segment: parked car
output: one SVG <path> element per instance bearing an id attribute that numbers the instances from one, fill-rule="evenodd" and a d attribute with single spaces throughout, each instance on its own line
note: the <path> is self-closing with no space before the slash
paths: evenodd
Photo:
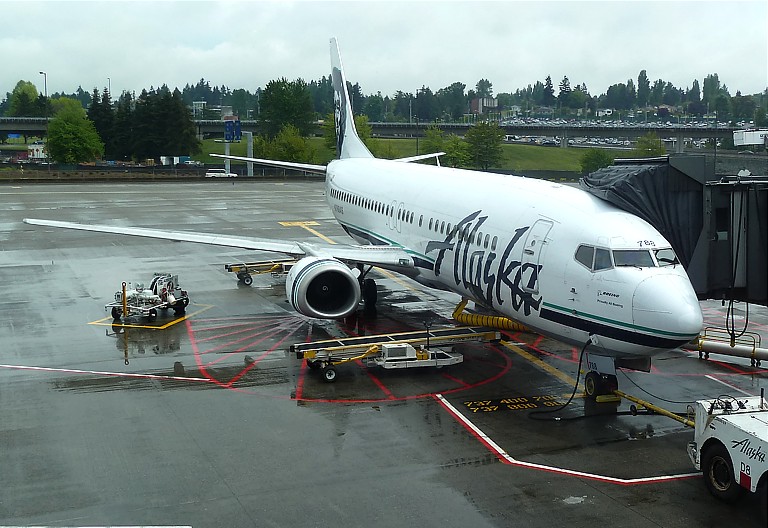
<path id="1" fill-rule="evenodd" d="M 214 177 L 227 177 L 231 178 L 233 177 L 237 177 L 237 174 L 225 171 L 227 169 L 211 168 L 206 171 L 205 177 L 209 178 Z"/>

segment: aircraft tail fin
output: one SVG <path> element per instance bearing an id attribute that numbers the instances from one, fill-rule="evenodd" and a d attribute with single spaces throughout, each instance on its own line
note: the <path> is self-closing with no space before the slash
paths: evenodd
<path id="1" fill-rule="evenodd" d="M 351 158 L 370 158 L 374 157 L 359 137 L 355 125 L 339 50 L 336 38 L 330 39 L 331 62 L 332 70 L 331 74 L 334 93 L 334 114 L 336 134 L 336 151 L 338 159 Z"/>

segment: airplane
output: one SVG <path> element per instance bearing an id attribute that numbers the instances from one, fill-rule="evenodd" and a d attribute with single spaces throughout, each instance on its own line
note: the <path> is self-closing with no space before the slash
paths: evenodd
<path id="1" fill-rule="evenodd" d="M 337 157 L 326 166 L 231 156 L 227 158 L 324 174 L 327 200 L 336 221 L 357 244 L 330 244 L 76 223 L 37 219 L 23 219 L 28 224 L 183 241 L 282 253 L 298 259 L 287 275 L 286 292 L 290 305 L 298 312 L 312 318 L 341 319 L 357 310 L 362 299 L 366 306 L 376 305 L 376 282 L 366 276 L 373 266 L 403 274 L 424 286 L 453 292 L 486 310 L 518 322 L 535 332 L 575 346 L 590 347 L 585 385 L 589 397 L 607 393 L 617 387 L 615 366 L 650 370 L 650 356 L 682 346 L 699 335 L 703 319 L 696 294 L 670 243 L 652 225 L 578 188 L 542 180 L 439 166 L 439 153 L 392 160 L 375 158 L 357 134 L 336 38 L 330 40 Z M 438 158 L 437 165 L 415 163 L 426 158 Z"/>

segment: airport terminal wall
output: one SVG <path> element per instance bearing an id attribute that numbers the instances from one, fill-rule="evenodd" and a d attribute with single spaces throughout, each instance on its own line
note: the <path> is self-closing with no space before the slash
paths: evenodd
<path id="1" fill-rule="evenodd" d="M 705 157 L 680 155 L 653 159 L 631 160 L 617 160 L 615 165 L 598 170 L 580 179 L 581 188 L 649 222 L 669 240 L 686 270 L 700 299 L 723 299 L 744 301 L 764 305 L 768 304 L 768 176 L 715 176 L 711 165 Z"/>

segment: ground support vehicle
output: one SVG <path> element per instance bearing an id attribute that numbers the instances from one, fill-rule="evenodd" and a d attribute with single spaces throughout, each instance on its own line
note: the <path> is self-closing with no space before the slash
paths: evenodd
<path id="1" fill-rule="evenodd" d="M 761 396 L 740 398 L 725 396 L 714 399 L 697 401 L 694 405 L 695 415 L 695 429 L 694 440 L 688 444 L 688 454 L 697 470 L 702 470 L 707 489 L 717 498 L 729 502 L 735 501 L 747 490 L 759 494 L 763 518 L 768 514 L 768 434 L 768 405 L 761 390 Z"/>
<path id="2" fill-rule="evenodd" d="M 456 327 L 425 331 L 355 337 L 291 345 L 290 351 L 295 352 L 298 359 L 304 359 L 310 369 L 322 371 L 323 379 L 327 382 L 335 382 L 337 375 L 336 366 L 361 359 L 366 366 L 376 366 L 388 369 L 427 367 L 441 367 L 461 363 L 464 355 L 451 351 L 446 351 L 443 347 L 467 341 L 500 341 L 500 333 L 486 328 L 470 327 Z M 438 348 L 431 348 L 430 343 Z"/>
<path id="3" fill-rule="evenodd" d="M 392 344 L 375 345 L 379 352 L 367 356 L 364 363 L 370 367 L 377 366 L 387 369 L 430 367 L 435 367 L 439 368 L 456 364 L 463 362 L 463 355 L 457 352 L 438 349 L 428 349 L 421 345 L 416 348 L 407 343 L 396 343 Z"/>
<path id="4" fill-rule="evenodd" d="M 118 320 L 123 317 L 140 316 L 152 319 L 156 318 L 159 310 L 173 309 L 176 316 L 183 315 L 190 301 L 187 291 L 180 288 L 177 275 L 155 273 L 149 287 L 145 288 L 142 283 L 133 284 L 122 282 L 122 289 L 115 293 L 115 301 L 104 306 L 111 314 L 114 320 Z"/>
<path id="5" fill-rule="evenodd" d="M 247 263 L 225 264 L 225 271 L 235 273 L 239 281 L 249 287 L 253 281 L 252 275 L 268 273 L 275 277 L 287 274 L 290 269 L 297 261 L 294 259 L 288 259 L 284 260 L 271 260 Z"/>

